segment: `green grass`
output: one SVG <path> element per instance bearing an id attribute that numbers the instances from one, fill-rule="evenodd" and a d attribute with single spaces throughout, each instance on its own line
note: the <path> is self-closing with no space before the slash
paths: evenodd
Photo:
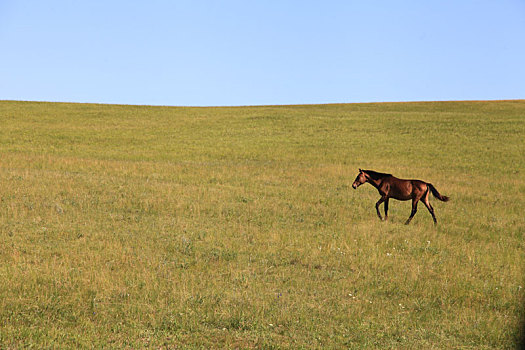
<path id="1" fill-rule="evenodd" d="M 179 108 L 16 102 L 2 101 L 0 105 L 0 348 L 142 348 L 244 348 L 287 349 L 343 348 L 490 349 L 513 348 L 519 333 L 523 296 L 525 161 L 525 101 L 402 103 L 219 108 Z M 410 213 L 409 202 L 390 201 L 390 222 L 380 222 L 375 215 L 376 190 L 367 184 L 354 191 L 351 186 L 359 168 L 389 172 L 401 178 L 418 178 L 432 183 L 452 200 L 446 204 L 431 198 L 439 224 L 436 228 L 422 204 L 410 226 L 402 225 Z"/>

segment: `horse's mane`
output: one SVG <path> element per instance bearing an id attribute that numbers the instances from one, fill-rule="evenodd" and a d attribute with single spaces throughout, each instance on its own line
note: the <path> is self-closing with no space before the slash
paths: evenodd
<path id="1" fill-rule="evenodd" d="M 370 176 L 373 180 L 376 180 L 381 179 L 387 177 L 391 177 L 392 175 L 393 174 L 382 173 L 371 170 L 361 170 Z"/>

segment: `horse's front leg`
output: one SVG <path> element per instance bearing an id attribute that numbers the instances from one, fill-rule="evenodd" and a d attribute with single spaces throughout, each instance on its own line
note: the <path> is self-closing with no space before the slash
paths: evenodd
<path id="1" fill-rule="evenodd" d="M 384 202 L 385 217 L 384 219 L 385 221 L 388 220 L 388 212 L 389 198 L 387 197 Z"/>
<path id="2" fill-rule="evenodd" d="M 379 205 L 384 202 L 384 201 L 388 199 L 385 197 L 381 197 L 377 203 L 376 202 L 376 206 L 375 204 L 377 214 L 380 220 L 384 220 L 383 219 L 380 213 L 379 209 Z"/>

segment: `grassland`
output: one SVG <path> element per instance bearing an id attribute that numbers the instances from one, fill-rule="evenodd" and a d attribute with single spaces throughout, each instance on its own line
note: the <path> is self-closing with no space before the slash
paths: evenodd
<path id="1" fill-rule="evenodd" d="M 0 348 L 246 348 L 287 349 L 344 348 L 491 349 L 512 348 L 518 338 L 524 287 L 525 101 L 402 103 L 219 108 L 182 108 L 18 102 L 2 101 L 0 109 Z M 350 186 L 359 168 L 390 172 L 401 178 L 419 178 L 433 183 L 441 193 L 453 198 L 446 204 L 431 198 L 439 223 L 436 228 L 423 205 L 409 226 L 402 225 L 410 213 L 410 203 L 390 201 L 390 222 L 380 222 L 375 215 L 376 190 L 367 184 L 355 191 Z"/>

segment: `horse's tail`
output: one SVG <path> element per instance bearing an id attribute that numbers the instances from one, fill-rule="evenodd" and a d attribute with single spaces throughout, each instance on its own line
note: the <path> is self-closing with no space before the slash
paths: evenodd
<path id="1" fill-rule="evenodd" d="M 449 200 L 449 197 L 445 196 L 442 196 L 432 184 L 428 183 L 427 184 L 427 185 L 430 190 L 435 197 L 440 200 L 446 202 Z"/>

